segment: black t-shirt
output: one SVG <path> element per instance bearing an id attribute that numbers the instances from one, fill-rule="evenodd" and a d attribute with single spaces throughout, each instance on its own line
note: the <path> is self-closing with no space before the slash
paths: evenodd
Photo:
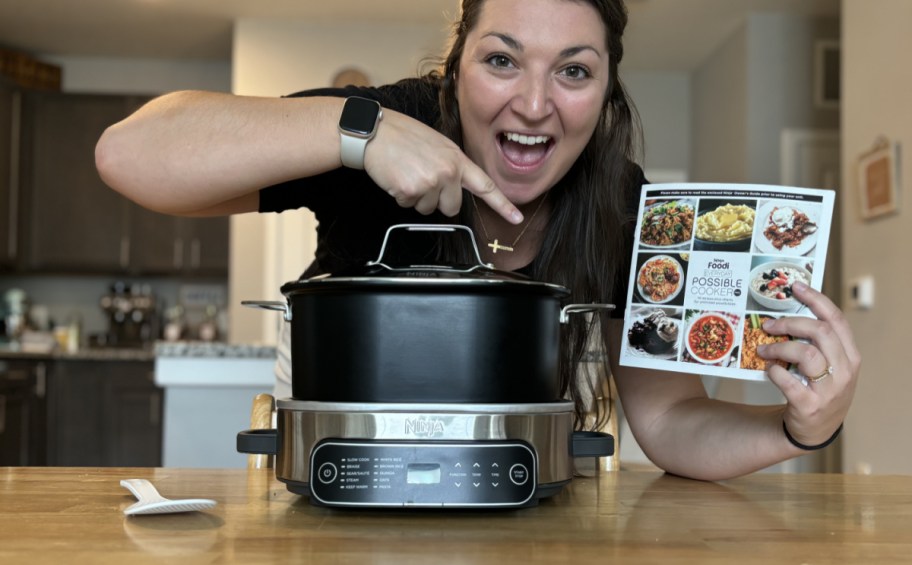
<path id="1" fill-rule="evenodd" d="M 303 274 L 302 278 L 324 273 L 340 273 L 377 259 L 384 236 L 391 225 L 407 223 L 416 224 L 451 224 L 455 221 L 439 212 L 424 216 L 411 208 L 402 208 L 363 171 L 345 168 L 340 168 L 314 176 L 290 181 L 262 189 L 260 193 L 259 212 L 278 212 L 305 207 L 313 212 L 317 221 L 317 247 L 314 261 Z M 439 117 L 438 86 L 432 79 L 408 79 L 395 84 L 374 88 L 355 87 L 318 89 L 296 93 L 290 96 L 360 96 L 377 100 L 382 107 L 404 113 L 434 128 Z M 421 263 L 421 257 L 431 257 L 435 252 L 434 239 L 430 237 L 410 236 L 408 249 L 396 248 L 384 256 L 395 264 Z M 614 315 L 622 315 L 626 301 L 628 267 L 621 270 L 614 302 L 617 307 Z M 634 218 L 641 186 L 645 181 L 638 167 L 641 181 L 628 186 L 628 217 Z M 517 271 L 529 275 L 529 268 Z M 632 235 L 635 223 L 631 223 L 629 231 Z M 629 264 L 629 257 L 623 257 L 624 264 Z"/>

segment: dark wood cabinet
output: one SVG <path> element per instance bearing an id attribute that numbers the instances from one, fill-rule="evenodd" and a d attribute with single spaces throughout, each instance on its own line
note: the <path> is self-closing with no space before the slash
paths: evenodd
<path id="1" fill-rule="evenodd" d="M 134 205 L 131 223 L 131 239 L 129 263 L 131 272 L 138 274 L 168 274 L 225 276 L 228 270 L 229 250 L 229 221 L 227 217 L 205 218 L 188 218 L 168 216 L 148 211 Z"/>
<path id="2" fill-rule="evenodd" d="M 72 94 L 55 92 L 27 92 L 23 98 L 23 122 L 21 170 L 22 202 L 20 209 L 21 269 L 33 272 L 92 273 L 138 275 L 189 275 L 226 276 L 228 267 L 228 218 L 177 218 L 149 211 L 131 202 L 106 186 L 97 173 L 94 157 L 95 146 L 104 129 L 133 112 L 149 98 L 136 96 Z"/>
<path id="3" fill-rule="evenodd" d="M 48 464 L 63 466 L 160 466 L 162 459 L 162 390 L 154 385 L 154 362 L 119 361 L 58 360 L 54 364 L 48 383 Z"/>
<path id="4" fill-rule="evenodd" d="M 225 217 L 215 217 L 211 218 L 182 218 L 182 228 L 183 240 L 185 247 L 184 260 L 181 268 L 182 272 L 205 275 L 227 275 L 229 266 L 229 245 L 230 237 L 229 219 Z"/>
<path id="5" fill-rule="evenodd" d="M 127 115 L 127 104 L 123 97 L 102 95 L 75 95 L 56 92 L 26 92 L 23 97 L 22 163 L 21 172 L 22 199 L 21 218 L 22 249 L 21 266 L 28 271 L 117 272 L 127 269 L 129 238 L 129 201 L 102 183 L 95 166 L 94 147 L 104 129 Z"/>
<path id="6" fill-rule="evenodd" d="M 19 93 L 13 86 L 0 78 L 0 270 L 14 267 L 17 253 L 18 191 L 18 155 Z"/>
<path id="7" fill-rule="evenodd" d="M 31 466 L 44 465 L 46 461 L 46 413 L 45 398 L 47 367 L 46 362 L 16 361 L 0 361 L 0 466 Z"/>

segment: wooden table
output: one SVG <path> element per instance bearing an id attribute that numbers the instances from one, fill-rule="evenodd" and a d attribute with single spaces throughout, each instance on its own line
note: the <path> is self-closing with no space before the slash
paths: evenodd
<path id="1" fill-rule="evenodd" d="M 759 474 L 723 483 L 705 483 L 649 472 L 622 471 L 574 480 L 562 493 L 534 508 L 504 511 L 367 511 L 318 508 L 286 490 L 268 470 L 245 470 L 85 468 L 0 468 L 0 563 L 56 564 L 229 563 L 347 563 L 370 564 L 588 563 L 801 564 L 844 563 L 877 565 L 912 562 L 912 477 L 883 476 Z M 220 504 L 211 511 L 172 515 L 125 517 L 122 512 L 134 499 L 118 482 L 129 477 L 148 477 L 167 498 L 196 497 L 216 499 Z"/>

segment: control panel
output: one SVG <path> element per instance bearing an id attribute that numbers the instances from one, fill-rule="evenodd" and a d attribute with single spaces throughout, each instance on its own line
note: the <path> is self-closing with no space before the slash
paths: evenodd
<path id="1" fill-rule="evenodd" d="M 338 506 L 495 507 L 521 506 L 531 500 L 536 490 L 537 457 L 533 449 L 526 443 L 519 441 L 472 442 L 438 442 L 325 440 L 312 449 L 310 465 L 310 493 L 319 503 Z"/>

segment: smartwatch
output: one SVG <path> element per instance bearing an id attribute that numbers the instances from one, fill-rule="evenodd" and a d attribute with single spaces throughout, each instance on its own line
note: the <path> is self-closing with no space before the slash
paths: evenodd
<path id="1" fill-rule="evenodd" d="M 377 101 L 353 96 L 346 99 L 339 123 L 339 129 L 341 137 L 341 162 L 346 167 L 356 169 L 364 169 L 364 156 L 367 143 L 375 136 L 378 124 L 382 116 L 382 107 Z"/>

